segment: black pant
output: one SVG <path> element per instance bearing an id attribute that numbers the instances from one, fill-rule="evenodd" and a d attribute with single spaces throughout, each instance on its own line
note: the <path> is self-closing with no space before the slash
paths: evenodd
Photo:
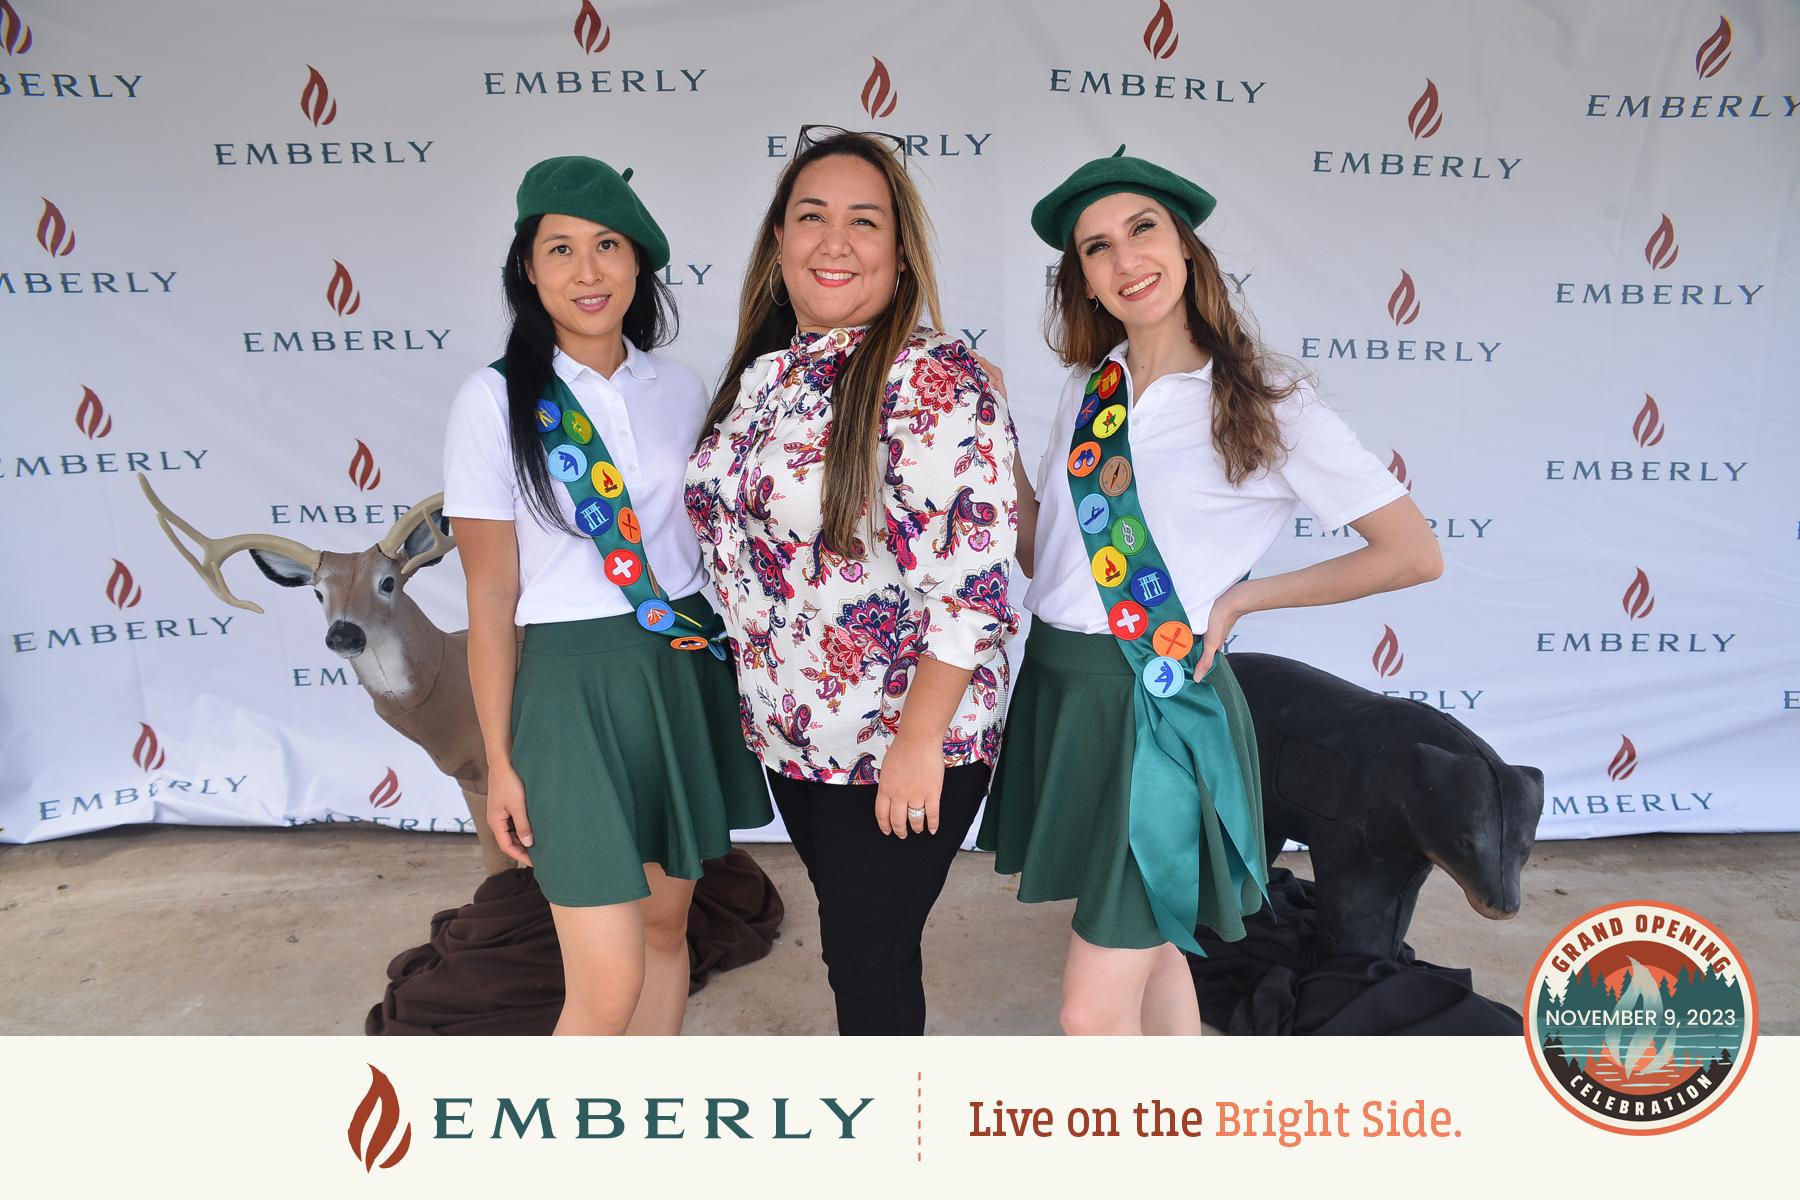
<path id="1" fill-rule="evenodd" d="M 772 794 L 794 845 L 807 868 L 818 900 L 822 953 L 835 999 L 840 1035 L 923 1034 L 926 1010 L 922 973 L 921 937 L 929 913 L 944 885 L 951 864 L 986 792 L 990 771 L 985 764 L 949 768 L 945 773 L 937 834 L 909 831 L 905 840 L 882 833 L 873 816 L 877 786 L 813 783 L 768 773 Z"/>

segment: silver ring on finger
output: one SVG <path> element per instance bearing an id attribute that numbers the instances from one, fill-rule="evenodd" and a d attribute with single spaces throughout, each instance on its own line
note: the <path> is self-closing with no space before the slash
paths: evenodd
<path id="1" fill-rule="evenodd" d="M 906 809 L 909 819 L 916 820 L 922 820 L 926 814 L 925 808 L 914 808 L 910 807 Z"/>

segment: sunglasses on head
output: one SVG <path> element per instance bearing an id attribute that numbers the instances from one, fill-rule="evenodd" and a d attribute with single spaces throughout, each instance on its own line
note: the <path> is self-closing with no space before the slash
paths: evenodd
<path id="1" fill-rule="evenodd" d="M 858 136 L 876 139 L 888 146 L 905 161 L 907 157 L 907 144 L 904 138 L 884 132 L 869 130 L 855 131 L 832 125 L 809 124 L 801 127 L 794 145 L 794 154 L 798 154 L 807 149 L 841 136 Z"/>

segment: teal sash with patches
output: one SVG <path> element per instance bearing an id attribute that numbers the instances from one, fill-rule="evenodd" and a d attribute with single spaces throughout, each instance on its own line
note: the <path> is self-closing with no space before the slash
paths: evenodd
<path id="1" fill-rule="evenodd" d="M 1202 869 L 1207 858 L 1222 858 L 1230 875 L 1230 892 L 1246 914 L 1266 901 L 1266 877 L 1257 797 L 1251 797 L 1230 723 L 1213 680 L 1225 666 L 1222 648 L 1205 680 L 1193 682 L 1205 626 L 1190 620 L 1148 527 L 1135 487 L 1129 437 L 1130 387 L 1121 364 L 1108 359 L 1090 378 L 1080 405 L 1066 465 L 1076 516 L 1115 642 L 1138 677 L 1133 689 L 1136 743 L 1131 767 L 1129 844 L 1145 883 L 1159 932 L 1183 951 L 1202 954 L 1192 932 L 1199 923 L 1236 925 L 1239 915 L 1202 911 Z M 1211 797 L 1216 821 L 1203 812 L 1202 794 Z"/>
<path id="2" fill-rule="evenodd" d="M 715 614 L 704 625 L 677 611 L 656 580 L 644 550 L 645 531 L 631 503 L 628 487 L 593 423 L 567 384 L 553 370 L 543 396 L 536 403 L 535 420 L 551 474 L 565 485 L 573 502 L 576 526 L 591 538 L 602 557 L 605 579 L 619 587 L 633 607 L 639 625 L 652 634 L 673 634 L 668 643 L 675 649 L 688 651 L 708 649 L 718 658 L 726 658 L 723 621 Z M 506 368 L 503 359 L 489 364 L 505 378 Z"/>

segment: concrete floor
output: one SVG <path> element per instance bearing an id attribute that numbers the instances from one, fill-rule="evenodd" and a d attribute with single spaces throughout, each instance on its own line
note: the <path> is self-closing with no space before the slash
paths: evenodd
<path id="1" fill-rule="evenodd" d="M 479 880 L 473 837 L 406 834 L 365 825 L 284 830 L 138 827 L 36 845 L 0 847 L 0 1034 L 355 1034 L 381 993 L 390 957 L 426 939 L 430 915 L 465 900 Z M 1519 1008 L 1525 977 L 1551 936 L 1578 915 L 1609 901 L 1649 897 L 1683 905 L 1716 922 L 1736 944 L 1756 981 L 1765 1033 L 1800 1034 L 1800 834 L 1643 838 L 1540 844 L 1526 870 L 1524 912 L 1507 924 L 1482 920 L 1440 872 L 1427 881 L 1409 939 L 1423 959 L 1470 967 L 1482 993 Z M 1058 984 L 1071 904 L 1018 905 L 1012 879 L 994 876 L 988 855 L 961 854 L 928 929 L 926 950 L 931 1032 L 942 1034 L 1044 1034 L 1057 1032 Z M 689 1033 L 820 1034 L 833 1032 L 831 1004 L 818 956 L 812 893 L 795 855 L 786 844 L 749 847 L 780 889 L 789 909 L 782 936 L 764 961 L 716 977 L 689 1005 Z M 1309 875 L 1304 854 L 1281 863 Z"/>

